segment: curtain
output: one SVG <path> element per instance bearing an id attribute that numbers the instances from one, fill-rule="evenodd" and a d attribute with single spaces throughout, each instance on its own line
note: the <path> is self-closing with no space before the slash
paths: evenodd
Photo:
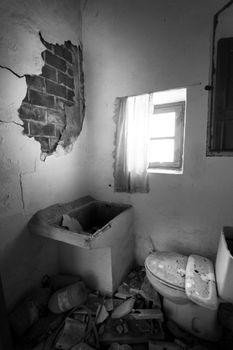
<path id="1" fill-rule="evenodd" d="M 114 189 L 118 192 L 128 192 L 132 193 L 139 192 L 149 192 L 149 187 L 147 169 L 148 165 L 147 148 L 148 143 L 149 119 L 151 104 L 151 94 L 146 94 L 137 96 L 118 98 L 116 102 L 115 120 L 116 124 L 115 151 L 114 176 Z"/>

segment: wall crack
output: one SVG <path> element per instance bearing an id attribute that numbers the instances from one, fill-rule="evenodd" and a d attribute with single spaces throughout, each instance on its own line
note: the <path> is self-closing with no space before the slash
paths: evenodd
<path id="1" fill-rule="evenodd" d="M 14 71 L 10 68 L 2 65 L 0 65 L 0 68 L 4 69 L 9 71 L 17 77 L 20 78 L 22 78 L 26 76 L 24 73 L 24 75 L 20 75 Z"/>
<path id="2" fill-rule="evenodd" d="M 19 176 L 20 186 L 21 196 L 21 200 L 23 208 L 24 210 L 25 208 L 25 204 L 24 197 L 23 188 L 22 177 L 22 173 L 20 173 Z"/>
<path id="3" fill-rule="evenodd" d="M 12 123 L 22 127 L 24 127 L 24 125 L 14 121 L 8 121 L 0 120 L 0 123 L 11 124 L 12 124 Z"/>

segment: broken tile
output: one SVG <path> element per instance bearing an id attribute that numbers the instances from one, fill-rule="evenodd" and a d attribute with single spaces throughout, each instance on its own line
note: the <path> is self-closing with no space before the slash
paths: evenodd
<path id="1" fill-rule="evenodd" d="M 96 313 L 96 323 L 97 325 L 104 322 L 109 315 L 104 305 L 99 305 L 99 306 Z"/>
<path id="2" fill-rule="evenodd" d="M 128 299 L 120 305 L 113 310 L 111 317 L 114 318 L 120 318 L 126 315 L 131 312 L 135 303 L 135 297 L 130 297 L 132 298 Z"/>

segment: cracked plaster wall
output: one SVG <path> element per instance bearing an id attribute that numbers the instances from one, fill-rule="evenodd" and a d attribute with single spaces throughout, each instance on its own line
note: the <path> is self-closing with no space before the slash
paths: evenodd
<path id="1" fill-rule="evenodd" d="M 86 136 L 85 125 L 70 154 L 58 157 L 54 156 L 47 159 L 45 163 L 40 161 L 40 144 L 22 134 L 23 128 L 17 112 L 26 94 L 27 88 L 25 77 L 19 78 L 8 70 L 0 68 L 0 157 L 1 161 L 0 172 L 0 235 L 1 239 L 0 252 L 0 266 L 3 282 L 5 296 L 8 308 L 11 308 L 22 294 L 37 283 L 44 274 L 58 271 L 57 246 L 55 242 L 38 237 L 31 237 L 26 227 L 28 220 L 37 210 L 60 201 L 65 202 L 87 194 L 86 188 Z M 20 1 L 14 0 L 0 1 L 0 66 L 9 68 L 21 76 L 25 74 L 40 75 L 43 64 L 41 53 L 44 49 L 39 37 L 39 30 L 47 42 L 62 44 L 68 39 L 77 47 L 81 38 L 81 18 L 78 0 L 64 1 L 27 0 Z"/>

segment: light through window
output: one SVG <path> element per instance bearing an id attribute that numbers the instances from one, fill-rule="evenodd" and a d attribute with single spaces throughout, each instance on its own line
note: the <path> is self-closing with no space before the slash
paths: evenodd
<path id="1" fill-rule="evenodd" d="M 183 154 L 184 132 L 184 118 L 186 94 L 186 89 L 176 89 L 178 90 L 173 90 L 155 93 L 153 95 L 153 112 L 150 116 L 149 127 L 148 156 L 149 170 L 156 169 L 177 170 L 181 172 L 183 168 Z"/>

